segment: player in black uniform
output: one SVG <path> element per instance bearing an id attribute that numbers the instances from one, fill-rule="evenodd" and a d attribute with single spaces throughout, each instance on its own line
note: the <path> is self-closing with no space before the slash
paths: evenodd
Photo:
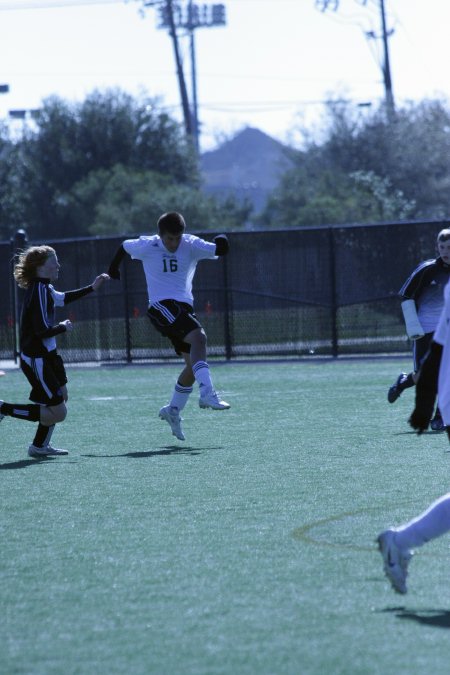
<path id="1" fill-rule="evenodd" d="M 428 350 L 444 304 L 443 290 L 450 278 L 450 228 L 439 231 L 436 244 L 438 257 L 423 262 L 413 271 L 400 290 L 399 294 L 402 299 L 402 308 L 404 315 L 407 335 L 413 340 L 413 370 L 409 374 L 402 372 L 388 391 L 388 401 L 393 404 L 405 389 L 416 385 L 418 369 Z M 439 409 L 437 407 L 430 426 L 434 430 L 443 430 L 444 426 Z"/>
<path id="2" fill-rule="evenodd" d="M 20 365 L 32 388 L 30 395 L 31 404 L 17 404 L 0 401 L 0 421 L 6 416 L 39 423 L 33 441 L 27 453 L 32 457 L 68 454 L 67 450 L 54 448 L 49 444 L 56 423 L 63 422 L 67 413 L 67 378 L 63 362 L 56 349 L 56 335 L 72 330 L 73 326 L 69 318 L 55 324 L 55 306 L 63 306 L 96 290 L 108 277 L 107 273 L 98 275 L 90 286 L 64 293 L 55 290 L 50 282 L 55 281 L 58 277 L 60 267 L 55 250 L 47 245 L 30 247 L 20 255 L 14 270 L 14 276 L 18 285 L 26 290 L 22 310 L 20 325 Z"/>

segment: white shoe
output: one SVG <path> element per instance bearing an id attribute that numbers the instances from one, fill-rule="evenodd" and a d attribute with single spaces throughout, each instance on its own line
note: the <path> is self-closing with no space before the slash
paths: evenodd
<path id="1" fill-rule="evenodd" d="M 180 417 L 178 408 L 168 405 L 161 408 L 159 412 L 159 417 L 164 420 L 167 421 L 171 428 L 172 434 L 180 440 L 186 440 L 182 430 L 181 425 L 182 418 Z"/>
<path id="2" fill-rule="evenodd" d="M 69 454 L 67 450 L 63 449 L 54 448 L 50 446 L 38 447 L 30 444 L 28 451 L 28 455 L 31 457 L 56 456 L 63 456 Z"/>
<path id="3" fill-rule="evenodd" d="M 403 594 L 407 593 L 406 581 L 408 564 L 413 554 L 410 550 L 399 547 L 395 541 L 395 530 L 389 529 L 380 534 L 377 538 L 379 550 L 383 558 L 385 574 L 389 580 L 394 590 L 398 593 Z"/>
<path id="4" fill-rule="evenodd" d="M 210 408 L 216 410 L 222 410 L 229 409 L 230 405 L 226 401 L 220 400 L 218 395 L 215 390 L 211 388 L 201 387 L 200 392 L 199 404 L 200 408 Z"/>

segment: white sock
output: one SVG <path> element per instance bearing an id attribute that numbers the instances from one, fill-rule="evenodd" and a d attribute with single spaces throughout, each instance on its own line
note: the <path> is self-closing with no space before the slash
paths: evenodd
<path id="1" fill-rule="evenodd" d="M 409 549 L 421 546 L 431 540 L 443 535 L 450 530 L 450 492 L 432 503 L 428 509 L 419 516 L 408 523 L 396 529 L 395 541 L 400 547 Z"/>
<path id="2" fill-rule="evenodd" d="M 182 386 L 177 382 L 174 388 L 171 400 L 169 405 L 172 407 L 176 407 L 180 412 L 184 408 L 187 403 L 189 396 L 193 390 L 192 386 L 188 387 Z"/>
<path id="3" fill-rule="evenodd" d="M 196 380 L 200 387 L 214 388 L 213 387 L 208 364 L 204 361 L 197 361 L 192 367 L 193 372 Z"/>

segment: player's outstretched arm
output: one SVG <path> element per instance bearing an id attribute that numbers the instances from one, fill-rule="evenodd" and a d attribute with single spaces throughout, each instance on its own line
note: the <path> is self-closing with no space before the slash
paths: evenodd
<path id="1" fill-rule="evenodd" d="M 126 252 L 122 245 L 120 245 L 113 259 L 110 264 L 108 271 L 109 277 L 116 280 L 120 280 L 120 272 L 119 267 L 126 253 Z"/>
<path id="2" fill-rule="evenodd" d="M 223 234 L 215 236 L 213 240 L 216 245 L 216 249 L 215 254 L 218 256 L 223 256 L 227 254 L 229 250 L 229 245 L 228 238 Z"/>
<path id="3" fill-rule="evenodd" d="M 69 304 L 85 296 L 86 295 L 95 291 L 105 282 L 103 281 L 109 280 L 109 274 L 103 273 L 98 275 L 91 284 L 85 287 L 79 289 L 68 291 L 64 293 L 64 305 Z"/>
<path id="4" fill-rule="evenodd" d="M 432 340 L 428 354 L 422 363 L 419 373 L 419 377 L 416 384 L 415 397 L 415 408 L 412 413 L 409 420 L 410 425 L 420 434 L 427 429 L 433 414 L 435 402 L 437 394 L 439 371 L 443 346 Z"/>
<path id="5" fill-rule="evenodd" d="M 106 273 L 101 273 L 101 274 L 97 276 L 94 280 L 91 285 L 94 291 L 96 291 L 105 281 L 109 281 L 110 280 L 110 276 Z"/>

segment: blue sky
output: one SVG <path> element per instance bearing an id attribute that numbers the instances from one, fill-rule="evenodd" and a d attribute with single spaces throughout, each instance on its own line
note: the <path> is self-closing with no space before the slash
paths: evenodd
<path id="1" fill-rule="evenodd" d="M 320 12 L 314 0 L 223 0 L 226 9 L 227 23 L 226 27 L 202 28 L 195 31 L 199 116 L 202 124 L 201 149 L 208 150 L 246 125 L 255 126 L 284 142 L 295 142 L 299 125 L 320 125 L 324 100 L 338 93 L 356 103 L 377 103 L 385 97 L 381 67 L 380 13 L 378 0 L 339 0 L 336 12 L 330 0 L 328 11 Z M 171 39 L 165 30 L 158 29 L 156 9 L 149 8 L 141 15 L 142 2 L 133 0 L 0 0 L 0 83 L 9 83 L 10 93 L 0 95 L 0 117 L 7 118 L 9 109 L 38 108 L 45 97 L 55 93 L 70 100 L 81 100 L 95 88 L 120 87 L 133 94 L 144 92 L 158 99 L 174 116 L 181 120 L 180 100 Z M 450 42 L 447 35 L 450 12 L 448 0 L 385 0 L 388 28 L 394 31 L 389 40 L 389 48 L 394 95 L 397 104 L 437 96 L 450 99 Z M 189 44 L 186 37 L 181 41 L 188 88 L 190 92 Z"/>

